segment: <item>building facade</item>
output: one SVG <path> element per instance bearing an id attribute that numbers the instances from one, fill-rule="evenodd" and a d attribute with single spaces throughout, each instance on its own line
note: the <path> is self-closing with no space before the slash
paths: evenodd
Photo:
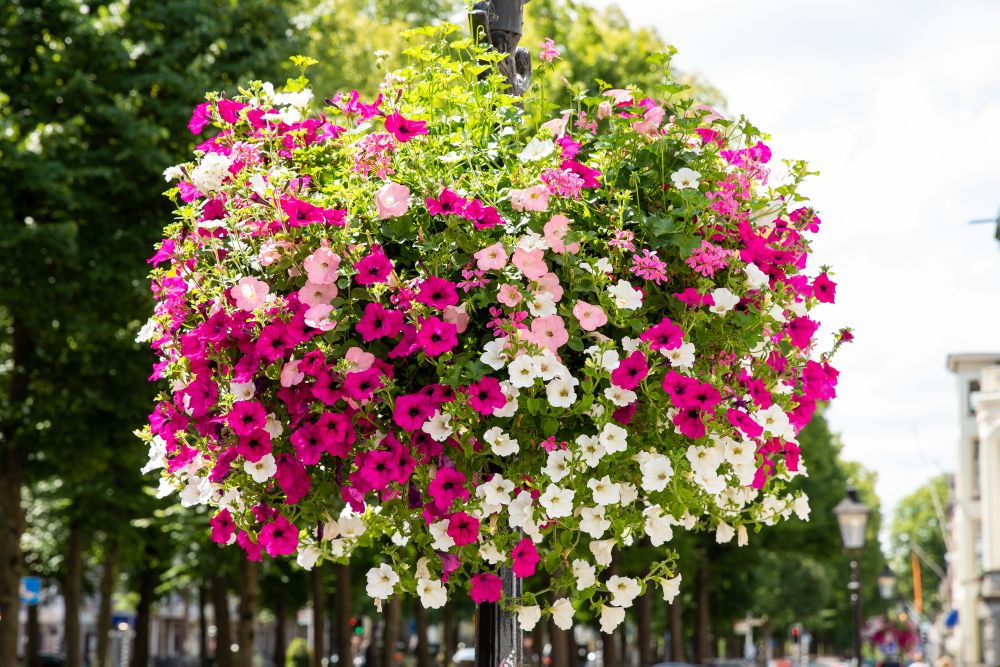
<path id="1" fill-rule="evenodd" d="M 951 513 L 949 566 L 950 598 L 958 619 L 945 641 L 945 650 L 956 658 L 960 667 L 975 667 L 981 665 L 1000 665 L 1000 353 L 950 355 L 946 364 L 957 380 L 960 434 Z"/>

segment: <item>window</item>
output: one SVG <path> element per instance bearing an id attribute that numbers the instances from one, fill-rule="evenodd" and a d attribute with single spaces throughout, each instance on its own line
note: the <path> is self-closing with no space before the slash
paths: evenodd
<path id="1" fill-rule="evenodd" d="M 969 382 L 968 393 L 968 412 L 969 416 L 975 416 L 977 406 L 980 394 L 981 386 L 979 380 L 972 380 Z"/>
<path id="2" fill-rule="evenodd" d="M 980 442 L 978 438 L 973 438 L 971 448 L 972 463 L 971 470 L 972 482 L 971 486 L 973 499 L 980 499 Z"/>

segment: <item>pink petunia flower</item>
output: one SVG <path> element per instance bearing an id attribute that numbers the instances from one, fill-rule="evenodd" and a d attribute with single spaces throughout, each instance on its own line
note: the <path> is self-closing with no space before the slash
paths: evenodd
<path id="1" fill-rule="evenodd" d="M 680 347 L 683 343 L 683 333 L 682 329 L 666 316 L 659 323 L 651 327 L 640 334 L 640 340 L 649 343 L 652 350 L 671 350 Z"/>
<path id="2" fill-rule="evenodd" d="M 525 537 L 517 543 L 511 553 L 513 564 L 512 569 L 515 576 L 522 578 L 531 576 L 535 573 L 537 564 L 540 562 L 540 557 L 533 541 L 529 538 Z"/>
<path id="3" fill-rule="evenodd" d="M 579 252 L 580 248 L 579 244 L 574 242 L 568 245 L 563 244 L 563 240 L 568 232 L 570 223 L 569 219 L 565 216 L 561 214 L 557 214 L 550 219 L 543 227 L 543 234 L 550 247 L 554 252 L 575 254 Z"/>
<path id="4" fill-rule="evenodd" d="M 408 188 L 404 185 L 393 182 L 389 182 L 381 187 L 376 193 L 376 208 L 379 219 L 387 219 L 401 216 L 408 210 L 409 204 L 408 199 L 410 192 Z"/>
<path id="5" fill-rule="evenodd" d="M 435 276 L 429 276 L 420 282 L 416 299 L 420 303 L 438 310 L 442 310 L 447 307 L 456 305 L 459 299 L 455 283 Z"/>
<path id="6" fill-rule="evenodd" d="M 425 354 L 429 356 L 438 356 L 455 348 L 458 343 L 456 325 L 442 320 L 434 316 L 430 316 L 420 319 L 417 335 L 417 343 Z"/>
<path id="7" fill-rule="evenodd" d="M 259 542 L 266 550 L 269 556 L 289 555 L 295 553 L 298 546 L 298 530 L 285 516 L 279 516 L 276 520 L 265 525 L 261 530 L 259 536 Z"/>
<path id="8" fill-rule="evenodd" d="M 538 57 L 544 62 L 552 62 L 552 60 L 560 56 L 560 51 L 556 48 L 555 43 L 551 38 L 545 38 L 541 44 L 541 50 Z"/>
<path id="9" fill-rule="evenodd" d="M 414 432 L 419 431 L 425 422 L 434 414 L 435 407 L 432 402 L 424 395 L 418 393 L 403 395 L 396 399 L 393 414 L 393 420 L 399 427 L 407 431 Z"/>
<path id="10" fill-rule="evenodd" d="M 261 428 L 257 428 L 249 433 L 240 436 L 236 448 L 237 453 L 242 456 L 248 461 L 253 462 L 257 462 L 264 456 L 271 453 L 272 449 L 271 437 L 267 431 Z"/>
<path id="11" fill-rule="evenodd" d="M 486 271 L 503 269 L 507 262 L 508 256 L 502 242 L 498 242 L 494 244 L 478 251 L 473 255 L 477 261 L 477 265 L 480 270 Z"/>
<path id="12" fill-rule="evenodd" d="M 265 300 L 270 290 L 268 285 L 263 281 L 253 277 L 248 276 L 240 279 L 230 292 L 238 309 L 246 311 L 252 311 L 265 303 Z"/>
<path id="13" fill-rule="evenodd" d="M 417 121 L 405 119 L 397 111 L 385 117 L 385 127 L 388 132 L 392 133 L 399 142 L 404 143 L 417 136 L 429 134 L 426 128 L 426 121 Z"/>
<path id="14" fill-rule="evenodd" d="M 383 251 L 379 244 L 373 245 L 369 254 L 354 264 L 354 267 L 357 272 L 353 279 L 360 285 L 366 285 L 385 282 L 393 268 L 392 262 L 388 258 Z"/>
<path id="15" fill-rule="evenodd" d="M 309 326 L 324 332 L 329 331 L 336 327 L 336 321 L 329 318 L 333 311 L 333 306 L 327 303 L 322 303 L 310 307 L 304 314 L 304 321 Z"/>
<path id="16" fill-rule="evenodd" d="M 239 436 L 248 435 L 257 429 L 263 429 L 266 424 L 266 412 L 262 404 L 256 401 L 236 401 L 226 417 L 229 427 Z"/>
<path id="17" fill-rule="evenodd" d="M 470 595 L 473 601 L 477 604 L 481 604 L 484 602 L 497 602 L 501 598 L 502 592 L 502 581 L 498 576 L 487 573 L 479 573 L 470 578 Z"/>
<path id="18" fill-rule="evenodd" d="M 544 259 L 544 253 L 543 249 L 526 250 L 522 248 L 517 248 L 514 253 L 512 259 L 513 264 L 529 279 L 534 280 L 548 273 L 548 267 Z"/>
<path id="19" fill-rule="evenodd" d="M 499 381 L 489 376 L 485 376 L 479 381 L 468 386 L 466 392 L 470 406 L 482 415 L 492 415 L 494 411 L 502 409 L 506 403 L 506 399 L 501 388 Z"/>
<path id="20" fill-rule="evenodd" d="M 368 303 L 361 318 L 355 326 L 363 341 L 368 342 L 385 337 L 394 337 L 399 335 L 403 322 L 403 313 L 397 310 L 389 310 L 379 303 Z"/>
<path id="21" fill-rule="evenodd" d="M 463 512 L 457 512 L 451 515 L 446 532 L 453 540 L 456 546 L 462 546 L 474 543 L 478 540 L 480 523 L 479 520 Z"/>
<path id="22" fill-rule="evenodd" d="M 498 290 L 497 299 L 500 303 L 512 308 L 522 301 L 522 295 L 515 285 L 505 283 L 500 286 Z"/>
<path id="23" fill-rule="evenodd" d="M 567 343 L 569 339 L 569 335 L 566 329 L 563 319 L 558 315 L 552 315 L 536 318 L 531 322 L 530 332 L 533 342 L 542 345 L 553 352 L 557 352 L 559 347 Z"/>
<path id="24" fill-rule="evenodd" d="M 334 283 L 337 279 L 341 258 L 327 246 L 321 246 L 304 260 L 303 266 L 311 283 L 324 285 Z"/>
<path id="25" fill-rule="evenodd" d="M 577 301 L 573 308 L 573 314 L 579 322 L 581 328 L 585 331 L 593 331 L 607 323 L 608 319 L 606 313 L 600 306 L 587 303 L 583 301 Z"/>
<path id="26" fill-rule="evenodd" d="M 514 189 L 510 190 L 512 206 L 516 211 L 521 211 L 538 212 L 547 210 L 550 193 L 548 186 L 543 183 L 524 189 Z"/>
<path id="27" fill-rule="evenodd" d="M 325 304 L 329 304 L 338 294 L 338 289 L 336 284 L 332 282 L 327 284 L 323 284 L 311 282 L 307 282 L 298 292 L 300 302 L 309 307 Z"/>
<path id="28" fill-rule="evenodd" d="M 211 530 L 211 539 L 215 542 L 221 545 L 226 545 L 231 543 L 234 539 L 236 528 L 235 524 L 228 509 L 223 508 L 210 520 Z"/>
<path id="29" fill-rule="evenodd" d="M 611 383 L 624 389 L 631 390 L 635 389 L 649 373 L 649 366 L 646 357 L 640 350 L 636 350 L 627 357 L 621 360 L 616 368 L 611 374 Z"/>

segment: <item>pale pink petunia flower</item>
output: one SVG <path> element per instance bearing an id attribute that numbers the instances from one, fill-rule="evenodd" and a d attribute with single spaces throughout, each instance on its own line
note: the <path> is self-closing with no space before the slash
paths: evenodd
<path id="1" fill-rule="evenodd" d="M 520 303 L 523 297 L 517 287 L 511 284 L 502 284 L 498 291 L 497 300 L 501 303 L 509 307 L 513 307 Z"/>
<path id="2" fill-rule="evenodd" d="M 258 261 L 263 266 L 269 266 L 280 259 L 283 251 L 293 248 L 293 244 L 287 241 L 275 240 L 271 239 L 263 243 L 258 254 Z"/>
<path id="3" fill-rule="evenodd" d="M 611 114 L 613 109 L 611 103 L 607 101 L 602 101 L 598 106 L 596 115 L 599 120 L 609 117 Z"/>
<path id="4" fill-rule="evenodd" d="M 552 296 L 552 301 L 556 303 L 560 301 L 564 293 L 564 288 L 560 285 L 558 275 L 553 272 L 549 272 L 534 280 L 538 290 L 547 293 Z"/>
<path id="5" fill-rule="evenodd" d="M 600 306 L 587 303 L 583 301 L 577 301 L 573 308 L 573 314 L 579 322 L 582 329 L 586 331 L 593 331 L 607 323 L 608 319 L 606 313 Z"/>
<path id="6" fill-rule="evenodd" d="M 510 191 L 512 205 L 515 210 L 520 211 L 538 212 L 547 210 L 550 192 L 548 186 L 543 183 L 525 189 L 519 190 L 514 189 Z"/>
<path id="7" fill-rule="evenodd" d="M 338 270 L 340 262 L 340 257 L 329 248 L 325 246 L 318 248 L 304 261 L 303 266 L 307 274 L 309 281 L 318 284 L 329 284 L 335 282 L 338 276 Z"/>
<path id="8" fill-rule="evenodd" d="M 557 139 L 561 137 L 565 134 L 570 118 L 570 113 L 566 113 L 559 118 L 549 120 L 542 124 L 541 128 L 550 130 Z"/>
<path id="9" fill-rule="evenodd" d="M 658 106 L 654 106 L 647 109 L 645 113 L 642 121 L 633 122 L 632 126 L 635 131 L 641 134 L 649 136 L 657 133 L 665 115 L 664 109 Z"/>
<path id="10" fill-rule="evenodd" d="M 393 182 L 389 182 L 380 188 L 376 194 L 376 206 L 378 215 L 380 219 L 386 219 L 401 216 L 408 210 L 409 204 L 408 200 L 410 193 L 409 189 L 404 185 Z"/>
<path id="11" fill-rule="evenodd" d="M 567 343 L 569 338 L 563 319 L 558 315 L 550 315 L 536 318 L 532 321 L 530 329 L 530 337 L 532 341 L 547 348 L 553 352 L 557 352 L 558 348 Z"/>
<path id="12" fill-rule="evenodd" d="M 615 105 L 626 104 L 630 104 L 633 100 L 633 95 L 631 91 L 624 89 L 611 89 L 604 91 L 603 95 L 611 97 L 615 104 Z"/>
<path id="13" fill-rule="evenodd" d="M 551 38 L 545 38 L 541 44 L 541 50 L 538 57 L 544 62 L 550 62 L 561 55 L 559 51 L 556 47 L 555 43 Z"/>
<path id="14" fill-rule="evenodd" d="M 466 303 L 458 306 L 448 306 L 444 309 L 442 319 L 456 326 L 456 333 L 461 334 L 467 329 L 470 319 L 469 315 L 466 311 Z"/>
<path id="15" fill-rule="evenodd" d="M 567 217 L 561 214 L 557 214 L 550 219 L 543 227 L 544 238 L 554 252 L 575 254 L 579 252 L 580 248 L 579 244 L 574 242 L 567 245 L 562 242 L 569 230 L 570 221 Z"/>
<path id="16" fill-rule="evenodd" d="M 548 273 L 548 267 L 545 262 L 544 257 L 544 251 L 540 249 L 530 250 L 526 250 L 522 248 L 517 248 L 513 254 L 512 261 L 517 268 L 529 279 L 534 280 Z"/>
<path id="17" fill-rule="evenodd" d="M 336 283 L 323 284 L 308 282 L 298 291 L 300 301 L 308 306 L 313 306 L 323 304 L 328 304 L 338 295 L 338 289 Z"/>
<path id="18" fill-rule="evenodd" d="M 269 287 L 265 282 L 253 277 L 244 277 L 238 281 L 232 289 L 230 293 L 235 301 L 237 308 L 247 311 L 252 311 L 256 308 L 264 304 L 266 297 L 269 292 Z"/>
<path id="19" fill-rule="evenodd" d="M 376 359 L 375 355 L 364 351 L 356 345 L 347 350 L 344 356 L 345 360 L 350 363 L 350 368 L 348 372 L 362 372 L 370 369 L 374 363 Z"/>
<path id="20" fill-rule="evenodd" d="M 280 376 L 280 382 L 281 386 L 286 388 L 294 386 L 302 382 L 305 378 L 305 374 L 297 369 L 301 360 L 296 359 L 288 362 L 283 366 Z"/>
<path id="21" fill-rule="evenodd" d="M 320 304 L 310 307 L 306 312 L 304 318 L 305 323 L 309 326 L 324 331 L 328 331 L 332 329 L 336 326 L 336 321 L 329 318 L 333 310 L 332 304 Z"/>
<path id="22" fill-rule="evenodd" d="M 502 269 L 507 264 L 508 256 L 502 242 L 498 242 L 480 250 L 473 255 L 477 261 L 478 268 L 483 271 L 496 270 Z"/>

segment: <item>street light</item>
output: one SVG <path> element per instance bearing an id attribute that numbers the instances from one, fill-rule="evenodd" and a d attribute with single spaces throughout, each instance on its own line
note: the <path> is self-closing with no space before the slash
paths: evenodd
<path id="1" fill-rule="evenodd" d="M 833 510 L 837 520 L 845 549 L 851 557 L 852 578 L 849 584 L 855 617 L 854 640 L 855 666 L 862 666 L 862 655 L 861 632 L 862 622 L 860 564 L 860 552 L 865 547 L 867 525 L 871 509 L 861 502 L 856 489 L 849 487 L 844 498 Z"/>
<path id="2" fill-rule="evenodd" d="M 887 563 L 877 578 L 877 580 L 880 596 L 885 600 L 889 600 L 893 598 L 896 581 L 896 577 Z"/>

